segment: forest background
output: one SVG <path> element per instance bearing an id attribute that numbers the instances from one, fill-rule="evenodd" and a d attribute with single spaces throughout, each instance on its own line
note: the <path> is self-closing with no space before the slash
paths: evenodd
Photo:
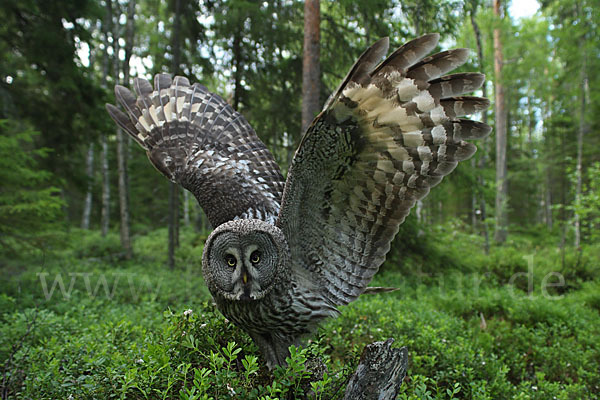
<path id="1" fill-rule="evenodd" d="M 532 16 L 513 18 L 518 2 L 470 0 L 279 1 L 97 0 L 5 0 L 0 3 L 0 241 L 0 295 L 2 398 L 237 398 L 293 398 L 305 392 L 309 373 L 302 360 L 314 352 L 326 360 L 331 373 L 311 384 L 313 398 L 338 397 L 365 343 L 389 337 L 410 348 L 411 364 L 400 398 L 591 398 L 599 395 L 600 335 L 592 329 L 600 325 L 600 134 L 600 74 L 600 3 L 588 0 L 543 0 Z M 264 368 L 251 341 L 214 311 L 199 274 L 202 245 L 211 228 L 194 198 L 165 179 L 150 166 L 143 151 L 117 129 L 104 110 L 104 103 L 114 103 L 114 84 L 129 86 L 136 75 L 148 78 L 159 72 L 184 75 L 220 94 L 247 118 L 285 172 L 306 126 L 361 52 L 377 39 L 389 35 L 392 48 L 429 31 L 441 33 L 440 51 L 456 46 L 472 48 L 471 59 L 460 71 L 483 71 L 488 78 L 478 94 L 489 97 L 493 106 L 478 118 L 495 128 L 472 159 L 462 164 L 424 199 L 405 222 L 375 283 L 396 284 L 401 292 L 363 299 L 344 309 L 342 317 L 323 326 L 312 345 L 295 353 L 289 367 L 272 377 Z M 313 53 L 304 50 L 307 33 L 318 32 L 312 37 Z M 306 72 L 317 90 L 307 91 Z"/>

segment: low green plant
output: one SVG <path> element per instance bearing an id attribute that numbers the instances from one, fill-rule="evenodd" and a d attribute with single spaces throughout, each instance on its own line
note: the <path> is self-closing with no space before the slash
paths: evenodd
<path id="1" fill-rule="evenodd" d="M 409 347 L 409 371 L 399 394 L 400 399 L 501 399 L 510 398 L 549 399 L 595 398 L 599 395 L 600 335 L 596 329 L 600 321 L 600 284 L 596 270 L 600 257 L 596 245 L 584 246 L 577 267 L 577 252 L 566 248 L 566 268 L 553 248 L 533 248 L 526 238 L 517 237 L 511 246 L 493 249 L 486 257 L 477 243 L 454 225 L 438 228 L 437 255 L 408 256 L 400 268 L 392 257 L 371 284 L 399 287 L 400 291 L 378 295 L 366 295 L 341 309 L 341 317 L 327 321 L 303 348 L 291 347 L 287 367 L 268 371 L 254 342 L 216 310 L 201 277 L 196 252 L 201 253 L 202 242 L 193 231 L 184 230 L 181 240 L 187 254 L 179 267 L 170 271 L 159 255 L 153 254 L 163 244 L 163 231 L 134 239 L 140 245 L 133 260 L 126 261 L 113 256 L 115 235 L 103 237 L 97 233 L 75 232 L 77 237 L 51 255 L 13 260 L 2 269 L 5 277 L 0 295 L 0 368 L 7 398 L 226 399 L 340 399 L 366 344 L 393 337 L 396 345 Z M 542 291 L 541 280 L 551 271 L 562 273 L 566 285 Z M 454 261 L 438 269 L 418 264 L 430 260 L 441 263 L 447 256 Z M 528 257 L 533 254 L 534 272 L 528 277 Z M 511 285 L 509 273 L 523 273 Z M 533 291 L 529 291 L 529 279 L 533 280 Z"/>

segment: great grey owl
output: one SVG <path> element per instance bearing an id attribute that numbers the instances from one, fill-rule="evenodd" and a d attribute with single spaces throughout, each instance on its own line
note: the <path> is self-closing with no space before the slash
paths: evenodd
<path id="1" fill-rule="evenodd" d="M 405 44 L 379 64 L 388 49 L 388 38 L 381 39 L 364 52 L 306 131 L 296 152 L 285 181 L 272 155 L 244 118 L 220 97 L 198 83 L 191 85 L 186 78 L 178 76 L 173 80 L 166 74 L 155 75 L 154 88 L 143 78 L 134 81 L 137 97 L 124 87 L 116 85 L 115 94 L 127 113 L 107 104 L 111 118 L 145 149 L 152 164 L 169 179 L 193 193 L 215 229 L 206 241 L 202 262 L 203 276 L 220 311 L 253 338 L 270 368 L 284 364 L 290 346 L 315 329 L 322 319 L 338 315 L 337 306 L 348 304 L 368 289 L 367 285 L 384 260 L 391 241 L 416 201 L 422 198 L 463 160 L 471 157 L 477 148 L 464 140 L 482 138 L 492 130 L 488 125 L 459 117 L 484 110 L 490 105 L 488 99 L 461 95 L 479 89 L 485 77 L 478 73 L 459 73 L 444 75 L 464 63 L 468 57 L 467 49 L 454 49 L 426 57 L 437 45 L 440 35 L 428 34 Z"/>

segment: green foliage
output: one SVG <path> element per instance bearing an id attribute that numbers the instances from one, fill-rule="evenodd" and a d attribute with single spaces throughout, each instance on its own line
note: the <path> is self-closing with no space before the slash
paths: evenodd
<path id="1" fill-rule="evenodd" d="M 94 21 L 99 13 L 99 3 L 89 0 L 60 0 L 49 3 L 42 0 L 30 0 L 24 1 L 9 0 L 0 2 L 0 12 L 3 16 L 3 23 L 0 29 L 0 52 L 4 55 L 0 60 L 0 117 L 27 122 L 42 134 L 38 139 L 42 146 L 54 149 L 54 156 L 43 160 L 44 169 L 59 173 L 61 177 L 69 176 L 75 180 L 81 176 L 83 157 L 73 157 L 79 149 L 77 145 L 95 138 L 99 129 L 107 120 L 103 116 L 104 93 L 99 89 L 99 82 L 92 79 L 86 68 L 82 66 L 76 54 L 77 45 L 84 41 L 91 41 L 91 33 L 86 29 L 87 21 Z"/>
<path id="2" fill-rule="evenodd" d="M 583 193 L 580 199 L 579 203 L 575 202 L 574 210 L 581 218 L 585 222 L 582 230 L 585 236 L 587 236 L 590 242 L 595 243 L 600 242 L 600 162 L 596 162 L 590 166 L 587 172 L 587 179 L 583 189 Z"/>
<path id="3" fill-rule="evenodd" d="M 269 2 L 252 2 L 241 0 L 213 2 L 209 9 L 215 20 L 208 26 L 214 33 L 214 39 L 211 44 L 213 53 L 222 55 L 219 60 L 221 67 L 216 70 L 219 78 L 214 89 L 221 94 L 230 93 L 226 97 L 248 120 L 259 136 L 270 148 L 283 170 L 287 169 L 291 155 L 300 136 L 302 79 L 302 3 L 277 1 Z"/>
<path id="4" fill-rule="evenodd" d="M 410 349 L 410 370 L 399 397 L 403 399 L 549 399 L 594 398 L 600 396 L 599 376 L 600 246 L 598 135 L 585 134 L 583 150 L 583 192 L 578 200 L 573 189 L 577 132 L 581 125 L 589 133 L 599 131 L 600 100 L 597 91 L 586 93 L 581 79 L 586 71 L 589 88 L 598 87 L 598 41 L 597 4 L 588 0 L 542 0 L 542 12 L 530 19 L 497 21 L 490 10 L 477 0 L 465 3 L 482 30 L 483 66 L 473 58 L 463 70 L 484 69 L 489 96 L 493 81 L 492 29 L 500 25 L 504 44 L 504 80 L 510 119 L 509 160 L 511 236 L 504 247 L 492 246 L 487 256 L 477 227 L 465 225 L 473 211 L 472 194 L 484 199 L 491 216 L 494 189 L 493 136 L 481 146 L 474 164 L 464 163 L 424 200 L 420 222 L 413 213 L 404 223 L 375 285 L 400 287 L 400 292 L 363 298 L 344 308 L 342 317 L 328 322 L 305 348 L 292 348 L 288 366 L 268 373 L 252 340 L 215 311 L 199 272 L 205 233 L 182 228 L 175 271 L 166 270 L 166 233 L 167 181 L 149 166 L 144 151 L 131 149 L 129 167 L 135 259 L 124 262 L 118 232 L 82 231 L 62 224 L 79 225 L 81 200 L 86 182 L 83 168 L 87 147 L 103 132 L 108 134 L 111 193 L 111 225 L 115 228 L 118 212 L 113 125 L 100 105 L 114 96 L 101 87 L 104 46 L 102 28 L 105 3 L 93 0 L 64 1 L 10 0 L 1 2 L 0 53 L 0 117 L 16 121 L 0 123 L 0 233 L 3 279 L 0 288 L 0 365 L 9 398 L 134 398 L 227 399 L 339 398 L 365 344 L 390 337 Z M 182 73 L 224 95 L 242 111 L 285 169 L 300 137 L 301 64 L 303 23 L 301 2 L 228 0 L 220 2 L 182 2 L 181 19 L 172 18 L 176 2 L 137 1 L 134 46 L 134 74 L 173 70 L 175 22 L 180 24 Z M 421 32 L 442 31 L 444 49 L 456 34 L 458 45 L 477 48 L 469 15 L 460 11 L 460 1 L 357 1 L 321 2 L 321 42 L 322 98 L 323 102 L 366 46 L 382 36 L 390 36 L 393 47 Z M 574 212 L 581 216 L 583 243 L 580 249 L 568 248 Z M 99 163 L 96 149 L 92 221 L 99 221 Z M 126 2 L 112 2 L 115 19 L 122 25 Z M 323 376 L 309 376 L 319 358 L 329 369 Z M 108 87 L 115 81 L 113 60 L 108 59 Z M 41 136 L 16 126 L 32 126 Z M 581 111 L 582 92 L 587 108 Z"/>
<path id="5" fill-rule="evenodd" d="M 179 35 L 180 47 L 179 51 L 180 65 L 173 71 L 174 42 L 175 38 L 173 33 L 175 22 L 174 14 L 177 2 L 147 1 L 138 3 L 138 13 L 145 16 L 136 22 L 137 35 L 140 39 L 139 52 L 142 57 L 152 57 L 153 61 L 151 73 L 166 72 L 173 74 L 183 74 L 190 77 L 195 76 L 199 77 L 194 81 L 210 82 L 213 71 L 213 65 L 202 52 L 198 51 L 198 44 L 207 42 L 207 31 L 197 16 L 206 13 L 205 5 L 201 2 L 178 2 L 181 8 L 179 17 L 177 21 L 180 30 Z M 122 4 L 116 1 L 117 13 L 125 11 Z"/>
<path id="6" fill-rule="evenodd" d="M 504 80 L 511 133 L 508 155 L 510 221 L 516 229 L 545 223 L 548 228 L 570 230 L 576 200 L 566 173 L 575 166 L 577 128 L 584 125 L 583 172 L 596 161 L 600 140 L 590 133 L 597 131 L 600 99 L 596 91 L 588 90 L 586 110 L 581 111 L 582 73 L 587 71 L 588 87 L 597 87 L 597 47 L 598 25 L 592 16 L 597 14 L 597 4 L 587 0 L 548 0 L 541 2 L 541 10 L 532 18 L 496 20 L 487 4 L 480 1 L 414 1 L 380 0 L 363 2 L 345 1 L 321 2 L 321 99 L 323 103 L 365 47 L 380 37 L 389 36 L 392 48 L 423 32 L 441 32 L 443 49 L 454 45 L 478 48 L 470 17 L 479 24 L 484 54 L 481 66 L 475 56 L 460 71 L 479 69 L 487 74 L 487 96 L 491 97 L 494 79 L 492 29 L 501 27 L 504 50 Z M 53 184 L 61 189 L 66 203 L 66 218 L 72 226 L 80 226 L 83 199 L 89 182 L 85 172 L 86 152 L 102 133 L 108 135 L 111 200 L 111 226 L 117 224 L 118 212 L 114 125 L 101 106 L 114 97 L 109 87 L 117 80 L 114 68 L 122 68 L 124 52 L 120 51 L 120 60 L 113 60 L 111 38 L 105 55 L 106 2 L 88 0 L 44 2 L 8 0 L 0 6 L 6 17 L 0 31 L 0 117 L 25 122 L 41 133 L 36 139 L 37 143 L 54 151 L 40 162 L 42 168 L 56 173 L 62 180 Z M 302 2 L 229 0 L 217 2 L 136 1 L 133 43 L 118 42 L 121 49 L 132 44 L 131 75 L 150 75 L 158 71 L 183 74 L 224 96 L 245 115 L 285 171 L 300 138 L 303 12 Z M 495 156 L 493 136 L 480 144 L 475 163 L 464 163 L 423 201 L 421 224 L 443 223 L 453 218 L 470 220 L 482 198 L 487 207 L 487 226 L 492 226 L 495 169 L 492 161 Z M 132 227 L 133 235 L 166 225 L 168 182 L 149 167 L 144 151 L 132 148 L 128 163 Z M 92 185 L 92 226 L 97 226 L 100 218 L 100 180 L 99 146 L 95 146 Z M 111 2 L 116 35 L 125 33 L 127 2 Z M 583 242 L 594 242 L 594 213 L 584 213 Z M 179 26 L 180 66 L 174 67 L 175 39 L 174 26 Z M 173 17 L 177 3 L 181 6 L 179 19 Z M 494 125 L 493 110 L 488 110 L 489 124 Z M 402 235 L 399 246 L 411 237 Z M 105 61 L 108 77 L 103 80 Z"/>
<path id="7" fill-rule="evenodd" d="M 15 252 L 19 249 L 31 247 L 41 247 L 48 243 L 49 235 L 48 229 L 55 227 L 58 221 L 62 216 L 62 208 L 64 204 L 60 196 L 60 190 L 50 184 L 52 177 L 50 173 L 39 168 L 39 160 L 47 157 L 50 150 L 46 148 L 35 148 L 33 144 L 34 132 L 28 130 L 18 131 L 14 125 L 5 120 L 0 120 L 0 180 L 2 184 L 0 191 L 0 241 L 4 252 L 8 251 Z"/>
<path id="8" fill-rule="evenodd" d="M 167 270 L 163 258 L 151 254 L 163 252 L 164 230 L 137 237 L 136 259 L 127 262 L 106 256 L 116 250 L 116 234 L 104 238 L 93 232 L 73 231 L 68 245 L 53 257 L 15 261 L 2 272 L 9 278 L 2 286 L 0 297 L 0 370 L 4 371 L 9 398 L 37 398 L 218 399 L 339 399 L 366 343 L 391 337 L 409 349 L 410 365 L 399 399 L 592 398 L 599 395 L 600 336 L 596 328 L 600 320 L 600 285 L 598 281 L 599 245 L 584 247 L 580 253 L 568 248 L 563 268 L 562 259 L 550 246 L 536 247 L 539 237 L 517 236 L 505 247 L 493 247 L 489 257 L 482 254 L 476 235 L 463 234 L 463 227 L 456 222 L 423 234 L 436 238 L 435 252 L 428 257 L 405 259 L 400 267 L 391 259 L 372 284 L 399 287 L 399 292 L 363 297 L 343 308 L 341 317 L 327 322 L 304 348 L 292 348 L 287 367 L 268 372 L 255 345 L 247 335 L 221 316 L 212 304 L 193 256 L 185 269 Z M 186 230 L 181 238 L 183 248 L 200 253 L 202 245 L 194 232 Z M 543 286 L 543 279 L 552 271 L 564 275 L 564 286 Z M 321 362 L 329 369 L 324 375 L 311 376 Z M 529 277 L 528 255 L 534 254 L 532 272 Z"/>
<path id="9" fill-rule="evenodd" d="M 82 290 L 74 289 L 66 299 L 57 294 L 46 301 L 44 311 L 30 308 L 17 311 L 3 310 L 2 318 L 4 325 L 0 342 L 0 357 L 9 373 L 10 388 L 23 395 L 44 399 L 75 397 L 126 398 L 236 399 L 295 398 L 306 391 L 310 374 L 306 369 L 305 363 L 309 355 L 321 354 L 318 348 L 294 349 L 288 360 L 289 367 L 276 369 L 274 379 L 259 360 L 257 350 L 249 338 L 227 321 L 206 301 L 206 292 L 189 303 L 194 308 L 175 312 L 168 310 L 163 313 L 159 311 L 165 305 L 164 288 L 151 301 L 147 298 L 141 303 L 143 307 L 131 307 L 132 299 L 126 294 L 128 287 L 116 286 L 111 297 L 105 296 L 101 291 L 90 297 Z M 321 392 L 329 378 L 312 382 Z"/>
<path id="10" fill-rule="evenodd" d="M 116 232 L 110 232 L 103 237 L 100 231 L 88 231 L 77 229 L 72 229 L 69 239 L 69 247 L 73 249 L 73 255 L 78 258 L 109 258 L 121 252 L 121 245 L 119 237 Z"/>

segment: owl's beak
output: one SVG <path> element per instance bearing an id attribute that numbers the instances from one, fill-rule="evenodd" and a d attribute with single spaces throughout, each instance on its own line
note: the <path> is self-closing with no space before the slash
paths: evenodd
<path id="1" fill-rule="evenodd" d="M 239 299 L 243 301 L 248 301 L 252 300 L 251 296 L 250 295 L 251 289 L 251 285 L 248 285 L 248 272 L 243 268 L 241 277 L 243 284 L 241 288 L 242 289 L 242 293 Z"/>

